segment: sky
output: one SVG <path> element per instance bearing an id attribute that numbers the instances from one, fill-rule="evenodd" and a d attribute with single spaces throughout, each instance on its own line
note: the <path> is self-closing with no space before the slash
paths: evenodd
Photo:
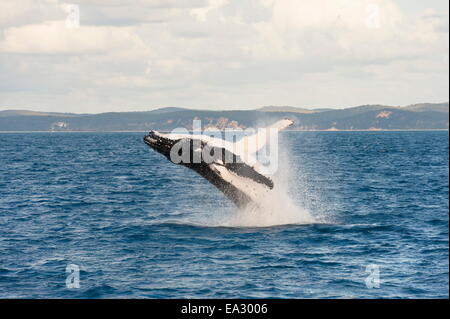
<path id="1" fill-rule="evenodd" d="M 23 109 L 42 111 L 85 113 L 152 110 L 161 107 L 182 107 L 214 110 L 233 109 L 251 109 L 271 105 L 317 108 L 324 107 L 340 108 L 368 104 L 403 105 L 426 102 L 443 102 L 449 100 L 449 9 L 447 0 L 137 0 L 73 0 L 73 4 L 54 0 L 1 0 L 0 5 L 0 110 Z"/>

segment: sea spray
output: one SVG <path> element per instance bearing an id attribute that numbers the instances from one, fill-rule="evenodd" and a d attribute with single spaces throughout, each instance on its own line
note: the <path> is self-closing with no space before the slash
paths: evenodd
<path id="1" fill-rule="evenodd" d="M 292 161 L 291 152 L 289 147 L 289 143 L 285 143 L 280 139 L 283 144 L 279 149 L 279 163 L 278 171 L 272 177 L 274 184 L 274 188 L 258 203 L 254 205 L 250 205 L 243 209 L 236 210 L 230 214 L 228 221 L 228 226 L 241 227 L 265 227 L 290 224 L 307 224 L 316 223 L 315 219 L 305 207 L 301 206 L 294 199 L 299 196 L 306 196 L 305 186 L 302 179 L 297 177 L 299 172 L 296 166 Z M 303 194 L 294 190 L 304 190 Z"/>
<path id="2" fill-rule="evenodd" d="M 291 152 L 289 147 L 289 143 L 284 144 L 279 149 L 279 164 L 278 171 L 271 177 L 274 183 L 274 188 L 264 197 L 257 203 L 249 205 L 243 209 L 239 209 L 235 207 L 208 207 L 212 212 L 190 221 L 190 223 L 204 226 L 217 227 L 266 227 L 291 224 L 309 224 L 317 222 L 316 218 L 311 214 L 306 205 L 308 201 L 308 188 L 303 177 L 303 173 L 299 168 L 299 164 L 292 161 Z"/>
<path id="3" fill-rule="evenodd" d="M 228 220 L 224 220 L 223 226 L 236 227 L 265 227 L 292 224 L 310 224 L 315 222 L 315 220 L 311 214 L 305 209 L 296 205 L 289 195 L 282 187 L 276 186 L 264 200 L 256 205 L 250 205 L 243 209 L 238 209 L 234 211 L 228 216 Z"/>

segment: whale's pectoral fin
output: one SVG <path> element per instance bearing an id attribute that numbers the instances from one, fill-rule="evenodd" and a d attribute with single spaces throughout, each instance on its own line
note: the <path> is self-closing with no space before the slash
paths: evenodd
<path id="1" fill-rule="evenodd" d="M 253 181 L 264 185 L 270 189 L 272 189 L 274 185 L 272 180 L 268 177 L 258 172 L 252 167 L 244 163 L 231 163 L 229 164 L 224 164 L 225 168 L 239 176 L 249 179 Z"/>
<path id="2" fill-rule="evenodd" d="M 269 135 L 270 129 L 283 130 L 291 126 L 294 122 L 289 119 L 283 119 L 267 127 L 260 129 L 251 135 L 245 136 L 234 144 L 239 153 L 245 154 L 245 153 L 249 154 L 253 154 L 260 150 L 267 144 Z"/>
<path id="3" fill-rule="evenodd" d="M 250 174 L 247 170 L 244 175 L 242 169 L 241 171 L 231 170 L 222 165 L 214 163 L 209 165 L 212 171 L 216 173 L 225 183 L 230 185 L 232 187 L 227 187 L 219 188 L 239 206 L 243 206 L 249 202 L 257 203 L 273 188 L 273 184 L 270 179 L 261 175 L 263 177 L 268 180 L 262 182 L 255 178 L 255 174 L 259 175 L 255 170 Z M 233 192 L 231 196 L 227 193 L 231 188 Z M 239 198 L 232 198 L 237 197 Z"/>

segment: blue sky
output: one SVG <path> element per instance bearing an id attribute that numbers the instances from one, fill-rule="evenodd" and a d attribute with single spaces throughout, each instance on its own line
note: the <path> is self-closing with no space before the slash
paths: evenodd
<path id="1" fill-rule="evenodd" d="M 75 6 L 56 0 L 8 0 L 0 2 L 0 110 L 15 109 L 86 113 L 147 110 L 168 106 L 210 109 L 250 109 L 268 105 L 287 105 L 312 108 L 325 107 L 339 108 L 365 104 L 407 105 L 415 103 L 448 101 L 449 10 L 447 1 L 435 0 L 208 0 L 78 0 Z"/>

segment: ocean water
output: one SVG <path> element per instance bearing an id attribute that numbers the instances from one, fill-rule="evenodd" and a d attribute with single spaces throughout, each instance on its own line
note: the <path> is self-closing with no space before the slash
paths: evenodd
<path id="1" fill-rule="evenodd" d="M 0 134 L 0 298 L 363 298 L 449 298 L 448 252 L 449 208 L 448 132 L 286 132 L 281 135 L 279 171 L 274 178 L 281 196 L 268 211 L 239 211 L 218 191 L 189 169 L 173 164 L 146 146 L 142 140 L 144 133 L 22 133 Z M 79 288 L 68 288 L 66 268 L 71 263 L 79 267 Z"/>

